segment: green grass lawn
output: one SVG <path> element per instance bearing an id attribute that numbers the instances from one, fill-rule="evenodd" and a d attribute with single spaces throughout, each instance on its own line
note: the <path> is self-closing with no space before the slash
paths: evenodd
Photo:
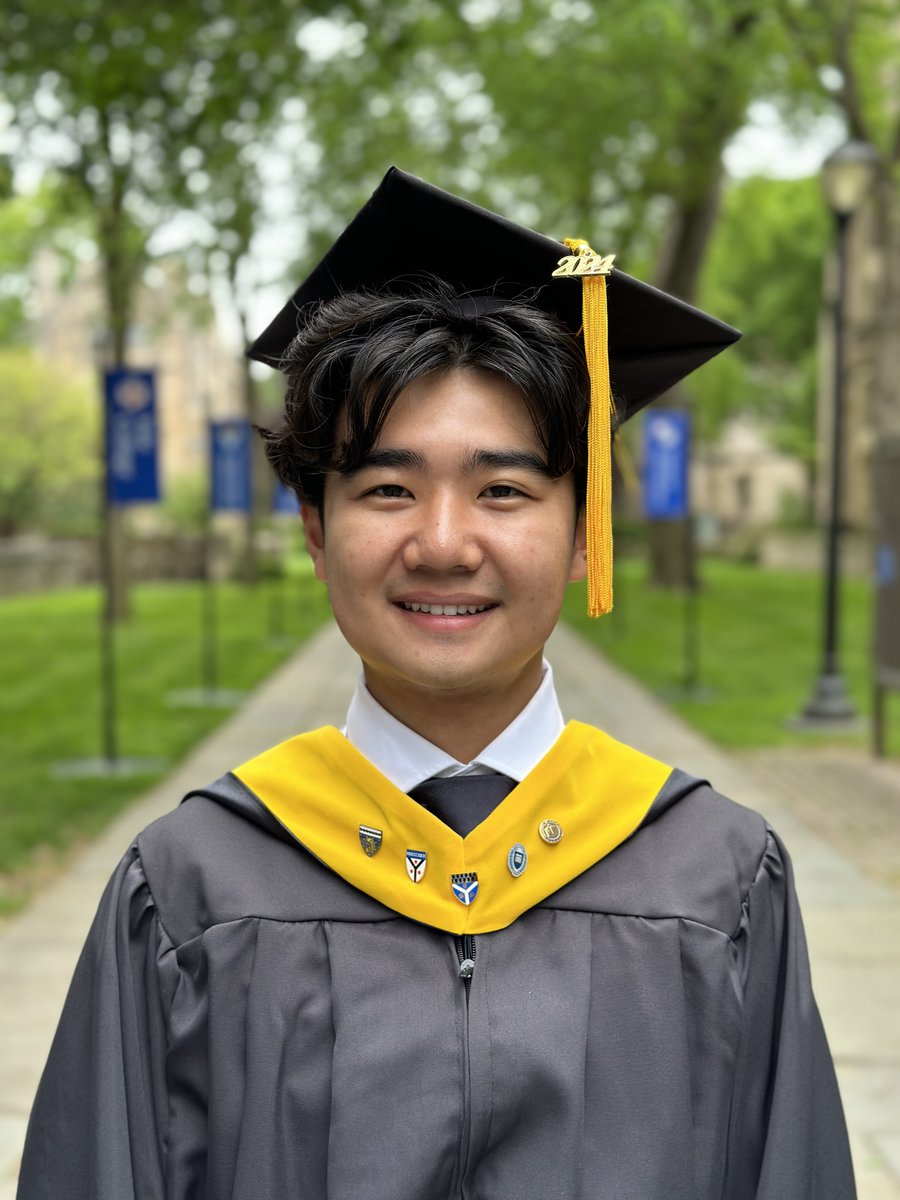
<path id="1" fill-rule="evenodd" d="M 18 906 L 27 890 L 36 861 L 49 859 L 97 831 L 121 807 L 158 777 L 159 771 L 129 778 L 55 779 L 54 762 L 102 755 L 99 682 L 98 589 L 76 589 L 0 599 L 0 750 L 5 768 L 0 793 L 0 911 Z M 166 703 L 169 693 L 201 686 L 200 589 L 197 584 L 149 584 L 134 588 L 134 615 L 116 633 L 119 692 L 119 752 L 122 756 L 165 760 L 170 767 L 229 713 L 221 708 L 172 708 Z M 222 584 L 216 590 L 219 637 L 219 688 L 242 690 L 252 688 L 325 619 L 328 611 L 324 588 L 308 575 L 284 582 L 279 605 L 277 583 L 264 583 L 254 590 L 239 584 Z"/>
<path id="2" fill-rule="evenodd" d="M 819 667 L 821 599 L 819 578 L 807 574 L 769 571 L 713 560 L 703 563 L 700 598 L 700 681 L 709 698 L 678 697 L 683 675 L 683 596 L 650 589 L 643 583 L 644 565 L 632 558 L 617 563 L 615 612 L 596 622 L 585 617 L 584 587 L 571 588 L 563 615 L 614 661 L 665 697 L 686 719 L 724 747 L 745 748 L 792 743 L 817 744 L 820 738 L 791 731 L 786 722 L 804 705 Z M 5 769 L 0 794 L 0 912 L 18 907 L 45 861 L 51 869 L 69 847 L 95 834 L 118 809 L 154 781 L 159 772 L 123 779 L 55 779 L 53 763 L 101 754 L 97 589 L 85 588 L 0 599 L 0 743 Z M 156 584 L 134 588 L 135 617 L 117 630 L 120 750 L 123 756 L 163 759 L 171 766 L 228 714 L 222 709 L 171 708 L 165 701 L 171 692 L 201 685 L 200 592 L 196 584 Z M 224 584 L 217 589 L 221 688 L 250 689 L 328 615 L 325 591 L 307 572 L 285 582 L 280 607 L 272 583 L 255 590 Z M 843 583 L 842 667 L 861 712 L 869 713 L 870 586 L 858 579 Z M 889 754 L 900 755 L 900 699 L 889 697 Z M 268 635 L 274 631 L 288 635 L 276 646 Z M 866 745 L 865 734 L 850 739 Z"/>
<path id="3" fill-rule="evenodd" d="M 807 573 L 767 570 L 716 560 L 706 560 L 701 567 L 702 588 L 699 597 L 699 681 L 709 696 L 692 698 L 677 695 L 684 680 L 684 596 L 647 587 L 644 563 L 632 558 L 617 562 L 614 613 L 598 620 L 587 619 L 583 587 L 570 588 L 563 616 L 612 660 L 669 700 L 678 712 L 717 743 L 733 749 L 788 744 L 821 744 L 822 735 L 790 731 L 787 721 L 804 707 L 820 667 L 822 595 L 820 577 Z M 871 711 L 870 673 L 871 586 L 863 580 L 847 578 L 842 585 L 841 667 L 859 710 L 867 716 Z M 900 755 L 900 700 L 888 697 L 889 734 L 888 752 Z M 839 736 L 862 745 L 867 744 L 867 733 Z"/>

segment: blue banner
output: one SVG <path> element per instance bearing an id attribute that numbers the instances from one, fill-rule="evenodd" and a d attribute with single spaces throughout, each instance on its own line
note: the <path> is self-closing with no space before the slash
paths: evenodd
<path id="1" fill-rule="evenodd" d="M 138 371 L 119 368 L 104 371 L 105 423 L 105 449 L 108 504 L 117 505 L 157 501 L 159 497 L 158 466 L 158 434 L 155 377 L 153 371 Z"/>
<path id="2" fill-rule="evenodd" d="M 299 511 L 299 503 L 295 493 L 292 489 L 283 484 L 280 480 L 276 479 L 274 487 L 272 502 L 272 512 L 281 515 L 297 515 Z"/>
<path id="3" fill-rule="evenodd" d="M 249 422 L 240 418 L 210 421 L 211 502 L 211 508 L 216 511 L 234 511 L 247 512 L 251 511 L 251 445 L 252 431 Z"/>
<path id="4" fill-rule="evenodd" d="M 645 418 L 644 435 L 643 491 L 645 515 L 651 519 L 675 519 L 687 517 L 689 511 L 689 470 L 690 426 L 688 413 L 681 411 L 659 409 L 648 412 Z"/>

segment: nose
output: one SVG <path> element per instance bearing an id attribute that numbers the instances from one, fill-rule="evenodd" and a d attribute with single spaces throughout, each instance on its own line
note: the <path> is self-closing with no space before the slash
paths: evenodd
<path id="1" fill-rule="evenodd" d="M 448 493 L 442 493 L 434 497 L 429 503 L 417 507 L 415 514 L 415 526 L 410 532 L 403 549 L 403 562 L 406 570 L 419 570 L 473 572 L 481 565 L 484 555 L 478 532 L 476 515 L 462 498 Z"/>

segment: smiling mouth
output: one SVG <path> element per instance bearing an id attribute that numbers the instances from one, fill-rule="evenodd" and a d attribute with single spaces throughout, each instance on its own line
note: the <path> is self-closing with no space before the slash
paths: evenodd
<path id="1" fill-rule="evenodd" d="M 408 602 L 402 601 L 402 606 L 406 611 L 427 613 L 432 615 L 455 616 L 475 615 L 495 606 L 490 604 L 468 605 L 444 604 L 434 604 L 415 602 Z"/>

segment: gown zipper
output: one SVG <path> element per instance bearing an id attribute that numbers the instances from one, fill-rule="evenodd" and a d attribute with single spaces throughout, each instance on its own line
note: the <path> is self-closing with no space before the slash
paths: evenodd
<path id="1" fill-rule="evenodd" d="M 474 935 L 459 935 L 455 939 L 456 950 L 460 965 L 458 976 L 464 983 L 467 1003 L 468 1005 L 472 977 L 474 973 L 476 948 Z"/>
<path id="2" fill-rule="evenodd" d="M 461 935 L 454 938 L 455 946 L 459 964 L 458 978 L 464 982 L 466 1005 L 464 1056 L 464 1119 L 463 1124 L 465 1132 L 460 1147 L 458 1184 L 460 1200 L 464 1200 L 469 1195 L 465 1181 L 468 1167 L 471 1131 L 470 1127 L 471 1115 L 471 1087 L 469 1033 L 468 1026 L 469 1016 L 468 1012 L 472 977 L 474 973 L 476 948 L 474 935 Z"/>

